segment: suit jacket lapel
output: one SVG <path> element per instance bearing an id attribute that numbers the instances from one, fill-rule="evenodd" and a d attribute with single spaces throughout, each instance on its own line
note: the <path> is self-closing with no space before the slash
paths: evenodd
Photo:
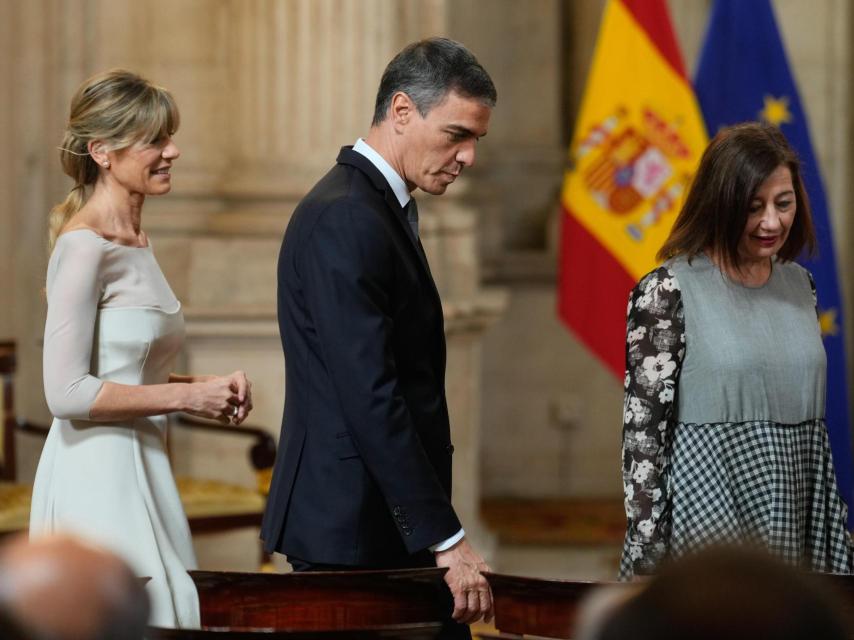
<path id="1" fill-rule="evenodd" d="M 393 217 L 401 227 L 409 239 L 436 296 L 440 297 L 427 261 L 426 255 L 420 242 L 415 236 L 405 217 L 405 213 L 399 203 L 397 197 L 380 171 L 363 155 L 352 150 L 352 146 L 344 146 L 341 150 L 337 159 L 338 163 L 354 166 L 365 174 L 377 190 L 383 192 L 385 201 L 391 211 Z"/>

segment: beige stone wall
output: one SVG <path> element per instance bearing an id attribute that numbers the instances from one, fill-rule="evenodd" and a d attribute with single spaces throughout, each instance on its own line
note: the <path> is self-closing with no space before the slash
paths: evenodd
<path id="1" fill-rule="evenodd" d="M 562 128 L 561 97 L 564 83 L 561 55 L 561 3 L 556 0 L 466 0 L 455 4 L 448 35 L 463 42 L 473 50 L 494 79 L 499 95 L 499 105 L 492 119 L 488 136 L 481 143 L 482 153 L 472 174 L 476 177 L 470 196 L 481 216 L 478 236 L 487 275 L 508 248 L 543 247 L 546 221 L 556 194 L 554 176 L 560 172 L 564 151 L 559 132 Z"/>
<path id="2" fill-rule="evenodd" d="M 15 175 L 13 171 L 13 154 L 8 151 L 0 156 L 0 265 L 4 302 L 15 299 L 15 271 L 14 246 L 15 228 L 13 218 L 10 214 L 14 205 L 14 193 Z M 0 24 L 0 79 L 10 79 L 15 52 L 12 43 L 13 23 L 9 20 L 3 20 Z M 0 148 L 8 150 L 13 149 L 13 124 L 15 117 L 14 103 L 4 95 L 4 106 L 0 111 Z M 0 307 L 0 336 L 13 336 L 15 324 L 12 305 L 3 303 Z M 4 5 L 0 5 L 2 9 L 8 8 Z"/>

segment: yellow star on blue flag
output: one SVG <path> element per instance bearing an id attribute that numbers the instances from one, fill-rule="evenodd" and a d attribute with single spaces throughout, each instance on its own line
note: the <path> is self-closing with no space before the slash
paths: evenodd
<path id="1" fill-rule="evenodd" d="M 839 327 L 837 321 L 837 309 L 831 308 L 819 312 L 819 323 L 822 337 L 831 336 L 836 336 L 839 332 Z"/>
<path id="2" fill-rule="evenodd" d="M 766 94 L 764 97 L 764 108 L 759 113 L 759 118 L 768 123 L 777 127 L 784 123 L 791 123 L 793 119 L 793 115 L 789 109 L 789 98 L 783 95 L 779 98 Z"/>

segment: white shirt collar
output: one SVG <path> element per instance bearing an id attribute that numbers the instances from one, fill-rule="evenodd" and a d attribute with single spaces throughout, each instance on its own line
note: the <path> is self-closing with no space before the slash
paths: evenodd
<path id="1" fill-rule="evenodd" d="M 370 146 L 360 137 L 353 146 L 353 151 L 358 152 L 369 160 L 383 175 L 391 188 L 402 208 L 406 207 L 411 197 L 410 193 L 403 179 L 379 153 Z"/>

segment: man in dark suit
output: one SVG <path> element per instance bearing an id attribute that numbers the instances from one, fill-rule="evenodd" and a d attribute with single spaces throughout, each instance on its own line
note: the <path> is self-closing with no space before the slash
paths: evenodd
<path id="1" fill-rule="evenodd" d="M 454 619 L 466 623 L 492 616 L 490 589 L 479 571 L 487 567 L 469 543 L 451 504 L 452 447 L 444 382 L 446 353 L 441 303 L 418 236 L 417 208 L 409 193 L 417 189 L 441 195 L 465 167 L 473 165 L 477 140 L 485 134 L 497 94 L 489 75 L 465 47 L 445 38 L 433 38 L 409 45 L 388 64 L 380 83 L 372 126 L 367 138 L 341 150 L 336 164 L 298 205 L 285 233 L 278 264 L 278 316 L 286 363 L 286 398 L 279 452 L 262 529 L 266 550 L 283 552 L 296 570 L 389 568 L 443 565 L 454 602 Z"/>

